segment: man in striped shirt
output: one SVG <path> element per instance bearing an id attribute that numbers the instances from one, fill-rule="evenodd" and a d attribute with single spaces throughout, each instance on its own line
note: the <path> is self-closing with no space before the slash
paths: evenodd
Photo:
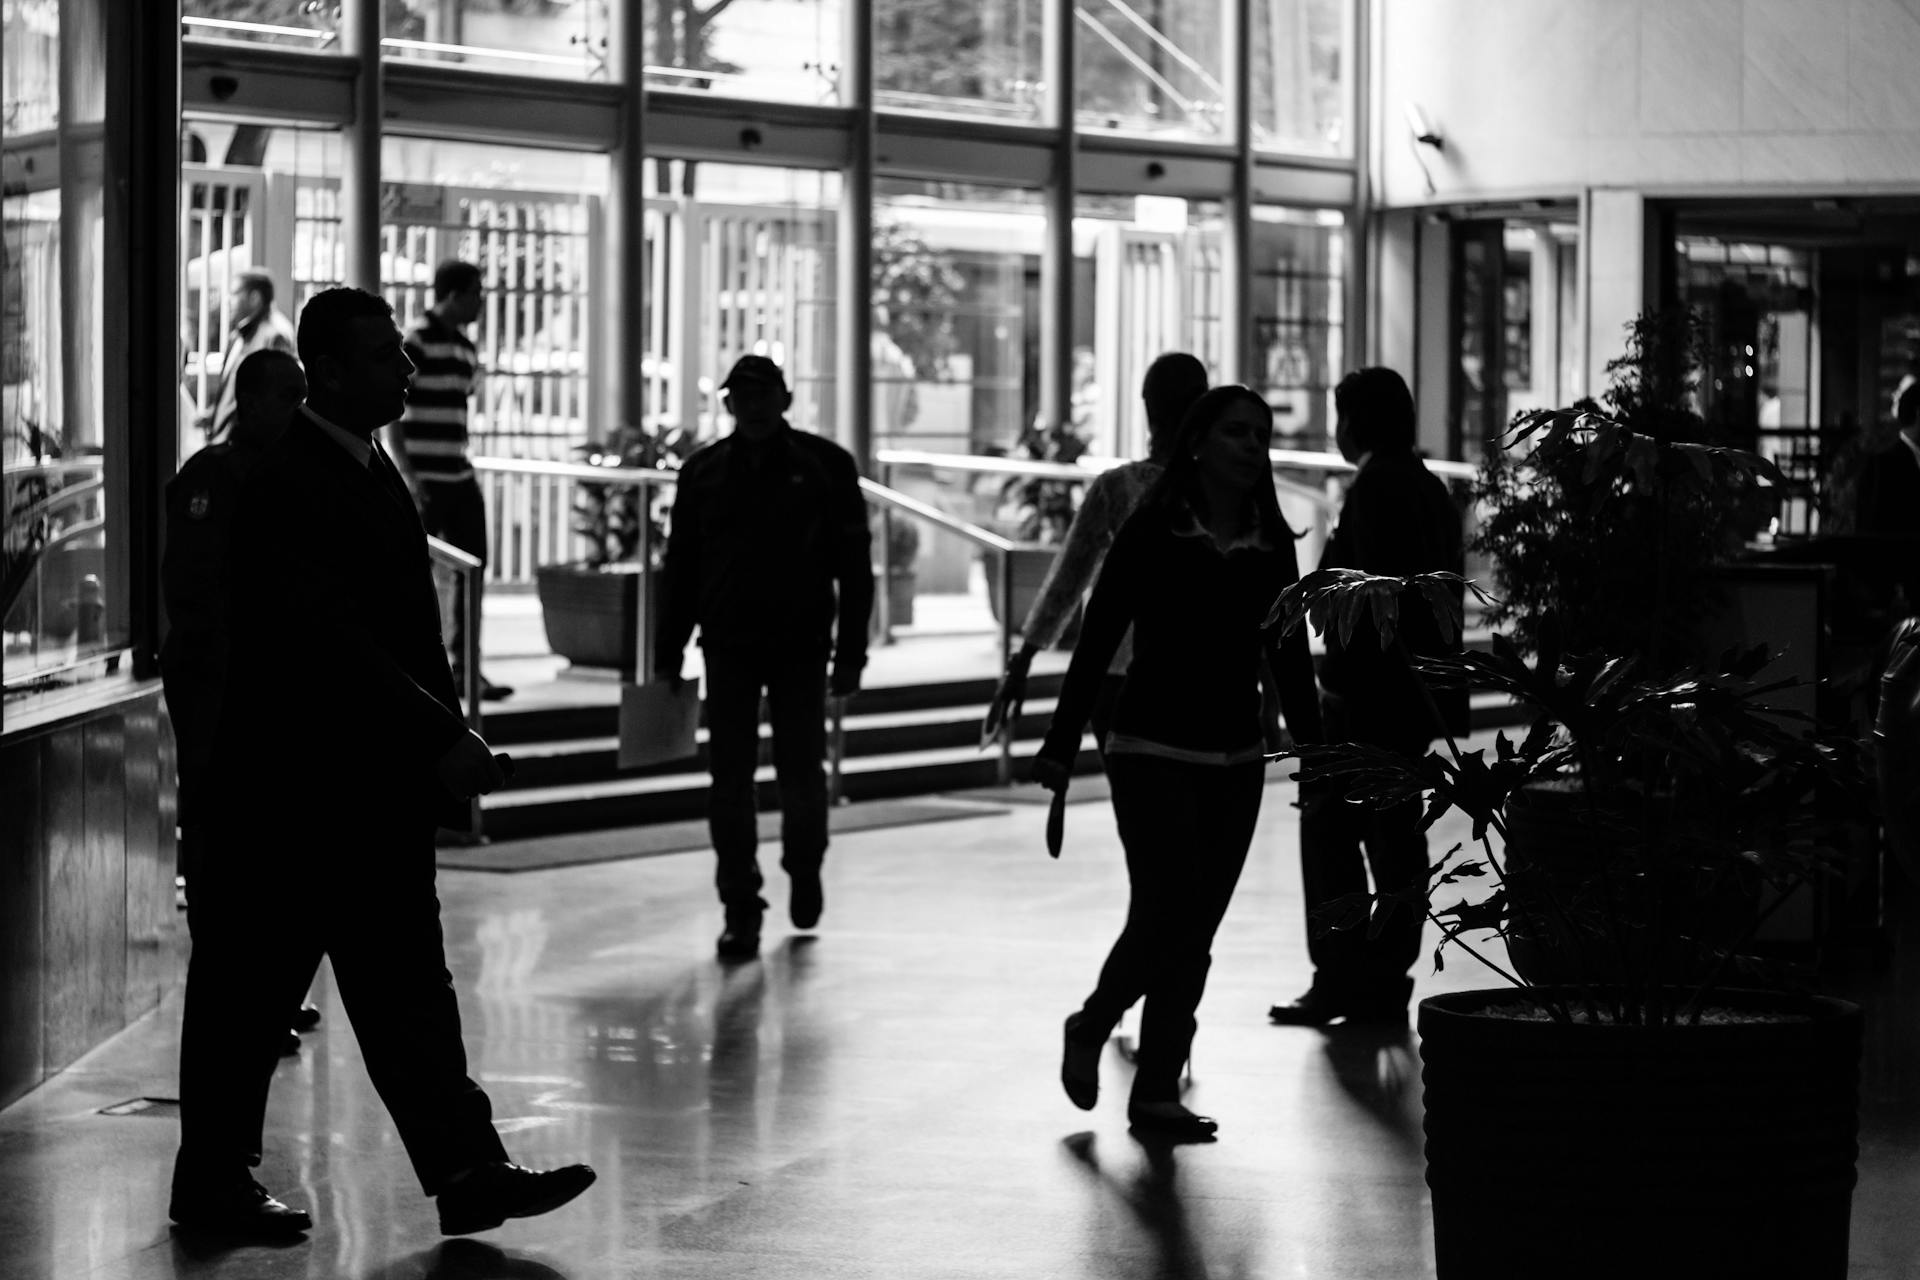
<path id="1" fill-rule="evenodd" d="M 416 368 L 403 417 L 389 428 L 391 451 L 415 499 L 425 531 L 486 562 L 487 544 L 484 500 L 467 454 L 469 402 L 481 379 L 477 351 L 463 330 L 478 318 L 482 304 L 480 269 L 471 263 L 449 259 L 437 267 L 433 286 L 435 301 L 425 318 L 405 335 L 404 348 Z M 464 576 L 435 566 L 442 602 L 443 627 L 457 686 L 464 688 Z M 512 688 L 487 681 L 483 674 L 480 681 L 482 700 L 497 701 L 511 695 Z"/>

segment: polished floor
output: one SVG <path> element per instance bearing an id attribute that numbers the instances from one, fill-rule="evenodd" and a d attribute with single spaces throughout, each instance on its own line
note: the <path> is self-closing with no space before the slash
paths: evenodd
<path id="1" fill-rule="evenodd" d="M 1298 1277 L 1314 1280 L 1416 1280 L 1434 1273 L 1421 1149 L 1418 1056 L 1412 1039 L 1270 1028 L 1263 1013 L 1273 998 L 1295 994 L 1305 974 L 1290 783 L 1269 787 L 1254 858 L 1222 932 L 1196 1047 L 1191 1104 L 1222 1120 L 1219 1143 L 1155 1155 L 1129 1138 L 1122 1113 L 1127 1066 L 1110 1050 L 1102 1105 L 1090 1115 L 1073 1110 L 1056 1085 L 1059 1019 L 1083 996 L 1124 908 L 1125 887 L 1110 813 L 1102 803 L 1072 806 L 1062 861 L 1044 856 L 1044 806 L 838 838 L 829 863 L 827 911 L 816 938 L 789 936 L 777 870 L 764 959 L 730 969 L 714 962 L 709 856 L 692 853 L 525 874 L 442 873 L 444 916 L 474 1074 L 487 1086 L 510 1151 L 528 1165 L 590 1160 L 601 1181 L 570 1207 L 467 1240 L 442 1241 L 323 974 L 317 995 L 326 1019 L 275 1080 L 264 1181 L 317 1219 L 304 1243 L 219 1250 L 176 1237 L 164 1217 L 176 1122 L 167 1106 L 109 1116 L 110 1105 L 173 1094 L 178 998 L 0 1115 L 0 1276 L 9 1280 L 330 1277 L 364 1280 L 519 1278 L 1097 1280 Z M 1920 1277 L 1920 930 L 1908 929 L 1893 972 L 1835 981 L 1870 1011 L 1852 1276 Z M 1421 968 L 1418 994 L 1490 984 L 1469 958 L 1453 955 L 1439 975 Z"/>

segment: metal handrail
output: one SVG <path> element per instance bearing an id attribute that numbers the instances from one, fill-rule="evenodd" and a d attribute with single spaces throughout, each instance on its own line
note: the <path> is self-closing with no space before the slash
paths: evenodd
<path id="1" fill-rule="evenodd" d="M 1070 464 L 1001 457 L 884 448 L 875 452 L 875 461 L 885 466 L 909 466 L 983 474 L 992 474 L 1084 482 L 1103 472 L 1128 462 L 1127 458 L 1087 455 Z M 1355 472 L 1356 466 L 1337 453 L 1279 449 L 1270 449 L 1269 456 L 1273 467 L 1324 471 L 1335 475 Z M 1426 468 L 1441 476 L 1470 480 L 1478 472 L 1475 464 L 1451 460 L 1425 459 Z"/>
<path id="2" fill-rule="evenodd" d="M 104 458 L 95 456 L 76 459 L 47 462 L 37 462 L 26 465 L 12 464 L 0 468 L 0 478 L 11 479 L 45 475 L 50 476 L 85 471 L 101 471 L 104 466 Z"/>
<path id="3" fill-rule="evenodd" d="M 467 726 L 473 733 L 484 738 L 480 667 L 482 614 L 481 605 L 481 578 L 485 565 L 479 558 L 437 537 L 428 535 L 427 542 L 431 559 L 458 572 L 462 579 L 462 634 L 463 690 Z M 471 838 L 474 843 L 484 843 L 481 798 L 477 795 L 469 799 Z"/>
<path id="4" fill-rule="evenodd" d="M 468 459 L 474 470 L 516 474 L 540 475 L 620 485 L 672 484 L 677 478 L 677 471 L 619 466 L 609 466 L 530 459 L 478 456 Z"/>

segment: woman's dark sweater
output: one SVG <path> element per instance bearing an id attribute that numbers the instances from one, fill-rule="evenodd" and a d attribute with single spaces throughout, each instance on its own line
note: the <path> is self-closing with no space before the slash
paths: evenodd
<path id="1" fill-rule="evenodd" d="M 1074 759 L 1108 661 L 1130 624 L 1133 629 L 1133 657 L 1113 715 L 1112 733 L 1188 752 L 1236 753 L 1262 741 L 1260 667 L 1263 655 L 1270 661 L 1287 727 L 1297 742 L 1319 742 L 1322 732 L 1312 661 L 1304 628 L 1284 640 L 1261 625 L 1282 590 L 1299 579 L 1293 546 L 1236 548 L 1223 553 L 1187 512 L 1142 508 L 1122 527 L 1102 567 L 1041 755 L 1068 765 Z"/>

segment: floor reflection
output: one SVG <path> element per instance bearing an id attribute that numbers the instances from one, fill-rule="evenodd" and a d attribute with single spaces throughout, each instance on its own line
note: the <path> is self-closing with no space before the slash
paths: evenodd
<path id="1" fill-rule="evenodd" d="M 1089 1253 L 1111 1255 L 1112 1275 L 1135 1275 L 1160 1280 L 1193 1280 L 1210 1274 L 1177 1182 L 1178 1168 L 1174 1145 L 1155 1142 L 1137 1143 L 1137 1155 L 1111 1161 L 1112 1169 L 1103 1164 L 1094 1132 L 1080 1132 L 1063 1139 L 1062 1146 L 1075 1162 L 1127 1211 L 1138 1230 L 1133 1237 L 1147 1241 L 1146 1255 L 1126 1248 L 1125 1237 L 1117 1238 L 1112 1224 L 1101 1214 L 1089 1215 Z"/>
<path id="2" fill-rule="evenodd" d="M 571 1280 L 568 1274 L 536 1258 L 504 1250 L 478 1240 L 454 1239 L 365 1273 L 362 1280 Z"/>
<path id="3" fill-rule="evenodd" d="M 1423 1146 L 1422 1115 L 1419 1105 L 1420 1065 L 1411 1028 L 1366 1024 L 1340 1025 L 1324 1029 L 1324 1054 L 1335 1080 L 1382 1128 L 1414 1150 Z"/>

